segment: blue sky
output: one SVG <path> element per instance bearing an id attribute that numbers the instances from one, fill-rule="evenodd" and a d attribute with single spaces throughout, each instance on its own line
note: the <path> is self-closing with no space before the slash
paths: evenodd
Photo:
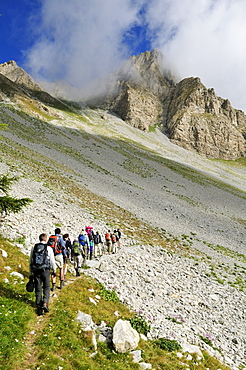
<path id="1" fill-rule="evenodd" d="M 179 72 L 180 78 L 199 76 L 207 88 L 213 87 L 217 95 L 229 99 L 234 107 L 246 111 L 246 42 L 246 0 L 240 0 L 89 0 L 0 0 L 0 32 L 1 38 L 0 63 L 13 59 L 39 82 L 45 81 L 54 82 L 61 80 L 83 89 L 92 81 L 105 76 L 116 68 L 129 56 L 157 48 L 165 55 L 170 66 Z"/>

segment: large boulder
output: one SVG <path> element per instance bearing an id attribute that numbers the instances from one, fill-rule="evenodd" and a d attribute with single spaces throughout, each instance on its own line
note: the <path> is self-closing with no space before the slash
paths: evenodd
<path id="1" fill-rule="evenodd" d="M 119 319 L 116 323 L 113 329 L 113 343 L 115 348 L 117 352 L 121 353 L 125 353 L 126 352 L 131 351 L 137 348 L 139 341 L 139 335 L 137 331 L 131 327 L 130 321 Z"/>

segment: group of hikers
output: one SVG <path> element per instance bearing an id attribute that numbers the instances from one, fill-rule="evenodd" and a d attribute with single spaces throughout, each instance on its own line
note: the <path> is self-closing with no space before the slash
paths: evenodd
<path id="1" fill-rule="evenodd" d="M 69 234 L 61 234 L 61 229 L 56 227 L 54 234 L 48 237 L 45 233 L 39 234 L 39 243 L 35 244 L 30 253 L 30 279 L 33 279 L 36 298 L 37 314 L 41 315 L 50 311 L 48 306 L 50 294 L 50 288 L 53 292 L 56 288 L 63 289 L 69 264 L 73 263 L 76 274 L 76 276 L 80 276 L 80 269 L 86 265 L 86 260 L 101 257 L 104 253 L 111 254 L 116 253 L 121 243 L 121 231 L 118 229 L 113 231 L 107 230 L 103 238 L 99 232 L 94 232 L 92 226 L 86 226 L 80 233 L 77 238 L 71 241 Z M 59 269 L 60 286 L 56 287 L 56 270 Z M 50 286 L 50 274 L 51 276 L 51 289 Z"/>

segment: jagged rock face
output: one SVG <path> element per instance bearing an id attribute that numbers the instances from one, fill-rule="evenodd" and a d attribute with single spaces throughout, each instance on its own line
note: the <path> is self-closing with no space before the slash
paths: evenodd
<path id="1" fill-rule="evenodd" d="M 0 99 L 4 100 L 6 96 L 14 96 L 17 100 L 19 96 L 31 99 L 34 104 L 39 104 L 39 108 L 43 109 L 45 111 L 49 110 L 44 105 L 43 107 L 42 103 L 57 107 L 61 109 L 69 109 L 66 105 L 42 89 L 32 78 L 25 70 L 18 66 L 14 60 L 1 64 L 0 65 Z"/>
<path id="2" fill-rule="evenodd" d="M 29 74 L 27 74 L 25 70 L 18 66 L 16 62 L 12 60 L 11 61 L 1 64 L 0 65 L 0 73 L 2 74 L 18 85 L 24 87 L 26 87 L 31 90 L 42 91 L 42 90 L 39 85 L 35 82 Z"/>
<path id="3" fill-rule="evenodd" d="M 207 89 L 201 82 L 199 78 L 187 78 L 177 83 L 174 73 L 167 67 L 165 59 L 159 51 L 152 50 L 130 58 L 115 74 L 111 75 L 104 87 L 107 91 L 106 95 L 101 93 L 88 103 L 113 111 L 129 124 L 142 130 L 148 131 L 150 127 L 160 123 L 163 133 L 167 134 L 172 142 L 187 149 L 195 151 L 209 158 L 235 159 L 246 155 L 246 116 L 242 111 L 232 108 L 229 101 L 216 96 L 214 89 Z M 49 105 L 68 110 L 67 106 L 40 88 L 38 84 L 22 69 L 13 61 L 5 63 L 0 64 L 0 75 L 4 75 L 7 79 L 0 78 L 0 100 L 4 100 L 5 95 L 24 95 Z M 10 87 L 10 80 L 15 84 Z"/>
<path id="4" fill-rule="evenodd" d="M 186 78 L 179 83 L 171 91 L 164 104 L 164 117 L 163 124 L 164 128 L 168 133 L 172 142 L 185 148 L 195 150 L 199 153 L 210 158 L 234 159 L 246 155 L 245 139 L 243 135 L 246 130 L 246 117 L 243 112 L 232 108 L 229 101 L 216 96 L 213 89 L 207 89 L 201 82 L 199 78 Z"/>
<path id="5" fill-rule="evenodd" d="M 140 87 L 137 88 L 129 83 L 123 83 L 121 86 L 120 92 L 118 96 L 111 105 L 111 109 L 121 117 L 124 121 L 128 123 L 132 126 L 140 129 L 148 132 L 150 126 L 156 123 L 160 123 L 160 118 L 162 114 L 162 106 L 158 97 L 152 93 Z"/>
<path id="6" fill-rule="evenodd" d="M 246 155 L 246 117 L 242 111 L 232 108 L 229 101 L 216 96 L 214 89 L 207 89 L 201 82 L 199 78 L 187 78 L 176 84 L 172 73 L 164 65 L 164 59 L 158 51 L 154 50 L 153 52 L 146 52 L 131 58 L 119 71 L 117 76 L 119 87 L 117 95 L 107 101 L 107 107 L 116 113 L 124 120 L 132 126 L 148 131 L 149 127 L 161 122 L 162 131 L 167 134 L 172 142 L 187 149 L 196 151 L 200 154 L 210 158 L 235 159 Z"/>
<path id="7" fill-rule="evenodd" d="M 175 86 L 176 78 L 172 72 L 166 65 L 165 57 L 157 50 L 155 49 L 151 52 L 147 51 L 137 56 L 132 56 L 121 68 L 118 73 L 118 80 L 123 81 L 131 82 L 137 86 L 138 85 L 156 95 L 160 98 L 165 97 L 169 92 L 171 87 Z"/>
<path id="8" fill-rule="evenodd" d="M 165 67 L 165 61 L 163 55 L 155 49 L 151 52 L 148 51 L 137 56 L 132 56 L 120 69 L 116 75 L 116 80 L 118 84 L 117 94 L 107 98 L 107 104 L 110 109 L 116 113 L 131 126 L 148 131 L 149 127 L 161 122 L 163 109 L 162 104 L 162 100 L 168 95 L 170 90 L 175 84 L 175 78 L 171 71 Z"/>

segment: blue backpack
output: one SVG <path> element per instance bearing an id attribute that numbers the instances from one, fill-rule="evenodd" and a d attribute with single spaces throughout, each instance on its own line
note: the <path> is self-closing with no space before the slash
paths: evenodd
<path id="1" fill-rule="evenodd" d="M 86 235 L 82 234 L 80 234 L 78 238 L 80 244 L 83 246 L 87 245 L 87 240 Z"/>

